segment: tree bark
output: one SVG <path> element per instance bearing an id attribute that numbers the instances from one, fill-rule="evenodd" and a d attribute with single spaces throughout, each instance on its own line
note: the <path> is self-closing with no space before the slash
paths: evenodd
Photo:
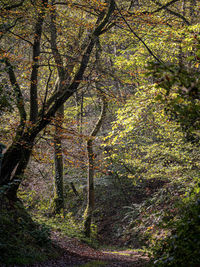
<path id="1" fill-rule="evenodd" d="M 56 115 L 55 124 L 54 146 L 54 157 L 55 175 L 54 180 L 55 184 L 55 188 L 54 205 L 54 212 L 57 214 L 62 213 L 60 212 L 64 209 L 64 205 L 63 178 L 63 164 L 62 145 L 62 127 L 64 115 L 64 109 L 63 104 L 59 109 Z"/>
<path id="2" fill-rule="evenodd" d="M 45 14 L 45 10 L 47 6 L 48 2 L 48 0 L 42 0 L 41 12 L 40 9 L 38 13 L 38 18 L 35 27 L 34 39 L 33 48 L 32 67 L 31 79 L 30 94 L 30 122 L 35 123 L 37 119 L 38 113 L 38 94 L 37 90 L 38 84 L 38 75 L 39 63 L 40 49 L 40 45 L 42 34 L 42 28 L 44 20 Z"/>
<path id="3" fill-rule="evenodd" d="M 102 107 L 101 113 L 99 119 L 89 137 L 87 143 L 87 148 L 88 164 L 88 168 L 87 189 L 87 206 L 84 215 L 84 232 L 86 237 L 90 237 L 91 233 L 91 226 L 93 214 L 95 203 L 94 181 L 94 173 L 95 161 L 94 163 L 95 156 L 93 150 L 93 142 L 95 138 L 101 127 L 106 115 L 107 105 L 107 101 L 104 93 L 100 92 L 101 95 Z"/>
<path id="4" fill-rule="evenodd" d="M 55 120 L 54 146 L 54 169 L 55 173 L 54 178 L 55 191 L 54 202 L 54 213 L 57 214 L 61 213 L 64 209 L 64 204 L 63 181 L 63 171 L 64 167 L 63 166 L 62 143 L 62 128 L 64 116 L 64 104 L 62 104 L 56 113 Z M 62 58 L 59 52 L 57 45 L 57 38 L 56 17 L 56 9 L 52 8 L 51 13 L 51 22 L 50 26 L 51 28 L 51 47 L 55 62 L 57 67 L 58 77 L 57 82 L 55 86 L 55 91 L 60 92 L 62 88 L 60 83 L 64 82 L 64 79 L 69 80 L 70 75 L 69 71 L 66 71 L 64 67 Z M 55 1 L 53 0 L 51 2 L 53 7 Z"/>
<path id="5" fill-rule="evenodd" d="M 9 185 L 7 191 L 6 189 L 6 194 L 9 199 L 16 200 L 17 198 L 17 191 L 22 180 L 24 173 L 29 161 L 34 143 L 34 138 L 35 140 L 36 135 L 32 135 L 31 139 L 27 133 L 23 135 L 20 138 L 12 144 L 5 153 L 3 159 L 2 164 L 0 186 L 7 185 Z"/>

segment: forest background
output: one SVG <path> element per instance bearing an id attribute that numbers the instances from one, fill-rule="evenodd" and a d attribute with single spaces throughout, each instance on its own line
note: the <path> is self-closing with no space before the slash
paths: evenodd
<path id="1" fill-rule="evenodd" d="M 69 236 L 75 236 L 93 245 L 97 239 L 100 244 L 124 246 L 134 249 L 143 249 L 151 255 L 153 264 L 160 266 L 182 266 L 189 262 L 191 267 L 199 264 L 200 232 L 199 222 L 200 210 L 199 144 L 200 108 L 199 75 L 200 47 L 199 0 L 148 1 L 142 0 L 122 1 L 106 0 L 68 1 L 42 0 L 32 1 L 26 0 L 18 1 L 0 0 L 1 8 L 0 15 L 0 105 L 1 169 L 0 184 L 1 212 L 0 248 L 1 252 L 0 262 L 11 264 L 29 262 L 48 256 L 48 229 L 58 230 Z M 45 251 L 41 252 L 41 247 L 45 247 Z M 10 240 L 6 237 L 10 232 Z"/>

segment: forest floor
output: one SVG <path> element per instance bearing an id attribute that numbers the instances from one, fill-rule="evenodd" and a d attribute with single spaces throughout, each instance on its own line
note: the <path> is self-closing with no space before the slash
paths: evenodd
<path id="1" fill-rule="evenodd" d="M 117 266 L 126 267 L 132 267 L 130 266 L 140 267 L 144 266 L 148 263 L 149 259 L 147 255 L 144 255 L 144 253 L 136 250 L 122 250 L 118 249 L 114 250 L 102 249 L 98 250 L 92 248 L 86 244 L 74 238 L 64 237 L 56 232 L 52 232 L 52 240 L 62 251 L 62 256 L 56 259 L 50 259 L 52 260 L 25 266 L 34 267 L 50 267 L 55 266 L 59 267 L 72 266 L 88 266 L 86 267 L 93 266 L 119 267 Z"/>

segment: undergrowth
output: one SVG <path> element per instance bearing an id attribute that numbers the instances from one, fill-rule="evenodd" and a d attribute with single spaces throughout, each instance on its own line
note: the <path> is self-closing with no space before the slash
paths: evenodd
<path id="1" fill-rule="evenodd" d="M 200 253 L 199 255 L 200 247 L 200 184 L 199 184 L 191 190 L 186 197 L 183 198 L 179 203 L 179 211 L 178 213 L 179 217 L 175 219 L 172 219 L 165 223 L 164 227 L 170 230 L 169 234 L 163 238 L 155 240 L 155 243 L 153 249 L 153 254 L 154 258 L 153 263 L 154 266 L 172 266 L 176 267 L 181 266 L 200 266 Z"/>
<path id="2" fill-rule="evenodd" d="M 30 263 L 43 261 L 51 256 L 51 258 L 59 256 L 58 250 L 52 244 L 50 238 L 50 231 L 48 227 L 44 224 L 39 224 L 33 221 L 30 216 L 24 208 L 21 202 L 11 203 L 6 200 L 1 198 L 0 228 L 0 264 L 26 264 Z"/>
<path id="3" fill-rule="evenodd" d="M 181 184 L 175 182 L 167 184 L 156 192 L 149 198 L 138 204 L 134 204 L 130 207 L 129 207 L 125 218 L 129 221 L 125 235 L 129 235 L 131 240 L 137 239 L 141 245 L 145 246 L 148 250 L 152 266 L 171 266 L 175 267 L 182 266 L 200 266 L 200 196 L 200 185 L 198 182 L 199 178 L 193 178 L 193 181 L 184 188 L 185 183 Z"/>

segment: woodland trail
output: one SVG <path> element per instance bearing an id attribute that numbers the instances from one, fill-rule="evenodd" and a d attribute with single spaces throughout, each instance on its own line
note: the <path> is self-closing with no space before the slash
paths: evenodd
<path id="1" fill-rule="evenodd" d="M 85 266 L 90 267 L 94 266 L 119 267 L 119 266 L 124 267 L 141 267 L 145 266 L 149 259 L 140 252 L 130 251 L 129 250 L 125 251 L 108 251 L 98 250 L 94 249 L 74 238 L 65 237 L 61 237 L 59 234 L 54 232 L 52 235 L 52 239 L 63 251 L 63 256 L 58 259 L 51 260 L 41 263 L 34 264 L 27 266 L 34 267 L 61 267 L 70 266 L 74 267 L 79 266 Z"/>

